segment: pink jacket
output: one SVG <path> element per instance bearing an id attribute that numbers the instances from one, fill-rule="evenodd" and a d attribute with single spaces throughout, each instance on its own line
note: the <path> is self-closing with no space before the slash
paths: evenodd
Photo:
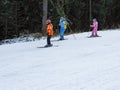
<path id="1" fill-rule="evenodd" d="M 98 22 L 96 21 L 95 20 L 91 26 L 92 28 L 93 26 L 93 30 L 97 31 L 98 29 Z"/>

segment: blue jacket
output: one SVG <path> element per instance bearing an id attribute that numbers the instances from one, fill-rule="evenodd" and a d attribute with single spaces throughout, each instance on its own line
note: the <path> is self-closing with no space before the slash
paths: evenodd
<path id="1" fill-rule="evenodd" d="M 60 27 L 60 33 L 61 33 L 65 32 L 66 28 L 64 26 L 65 23 L 67 26 L 68 22 L 64 19 L 60 19 L 59 25 Z"/>

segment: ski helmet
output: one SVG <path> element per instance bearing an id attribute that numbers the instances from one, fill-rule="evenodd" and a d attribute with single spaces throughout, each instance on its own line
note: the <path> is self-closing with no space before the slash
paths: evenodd
<path id="1" fill-rule="evenodd" d="M 93 20 L 93 22 L 97 21 L 95 17 Z"/>
<path id="2" fill-rule="evenodd" d="M 50 21 L 52 20 L 48 19 L 46 20 L 46 24 L 48 24 L 52 22 Z"/>

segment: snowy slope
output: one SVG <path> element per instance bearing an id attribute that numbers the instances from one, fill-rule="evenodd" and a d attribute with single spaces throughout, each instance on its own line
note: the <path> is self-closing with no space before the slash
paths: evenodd
<path id="1" fill-rule="evenodd" d="M 65 36 L 68 40 L 61 41 L 57 42 L 58 41 L 51 42 L 55 45 L 59 45 L 59 47 L 44 48 L 38 48 L 36 47 L 42 46 L 46 44 L 46 40 L 42 40 L 31 42 L 23 43 L 19 43 L 7 45 L 1 45 L 0 48 L 0 90 L 120 90 L 120 41 L 119 43 L 120 37 L 120 30 L 110 30 L 106 31 L 99 31 L 99 35 L 103 36 L 102 37 L 94 38 L 85 38 L 90 34 L 89 32 L 85 33 L 75 34 L 76 40 L 74 39 L 73 35 Z M 58 39 L 58 37 L 54 38 L 51 39 L 53 40 Z"/>

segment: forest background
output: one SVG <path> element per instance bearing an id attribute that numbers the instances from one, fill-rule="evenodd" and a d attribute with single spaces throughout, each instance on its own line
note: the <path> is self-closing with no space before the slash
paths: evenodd
<path id="1" fill-rule="evenodd" d="M 69 27 L 66 33 L 73 33 L 90 31 L 90 25 L 92 21 L 93 18 L 97 18 L 97 19 L 99 23 L 99 30 L 114 28 L 120 28 L 120 0 L 0 0 L 0 40 L 11 38 L 18 37 L 24 34 L 39 33 L 40 37 L 41 36 L 45 35 L 45 20 L 48 18 L 50 18 L 54 27 L 54 31 L 56 35 L 59 34 L 59 21 L 60 17 L 66 17 L 69 23 Z"/>

